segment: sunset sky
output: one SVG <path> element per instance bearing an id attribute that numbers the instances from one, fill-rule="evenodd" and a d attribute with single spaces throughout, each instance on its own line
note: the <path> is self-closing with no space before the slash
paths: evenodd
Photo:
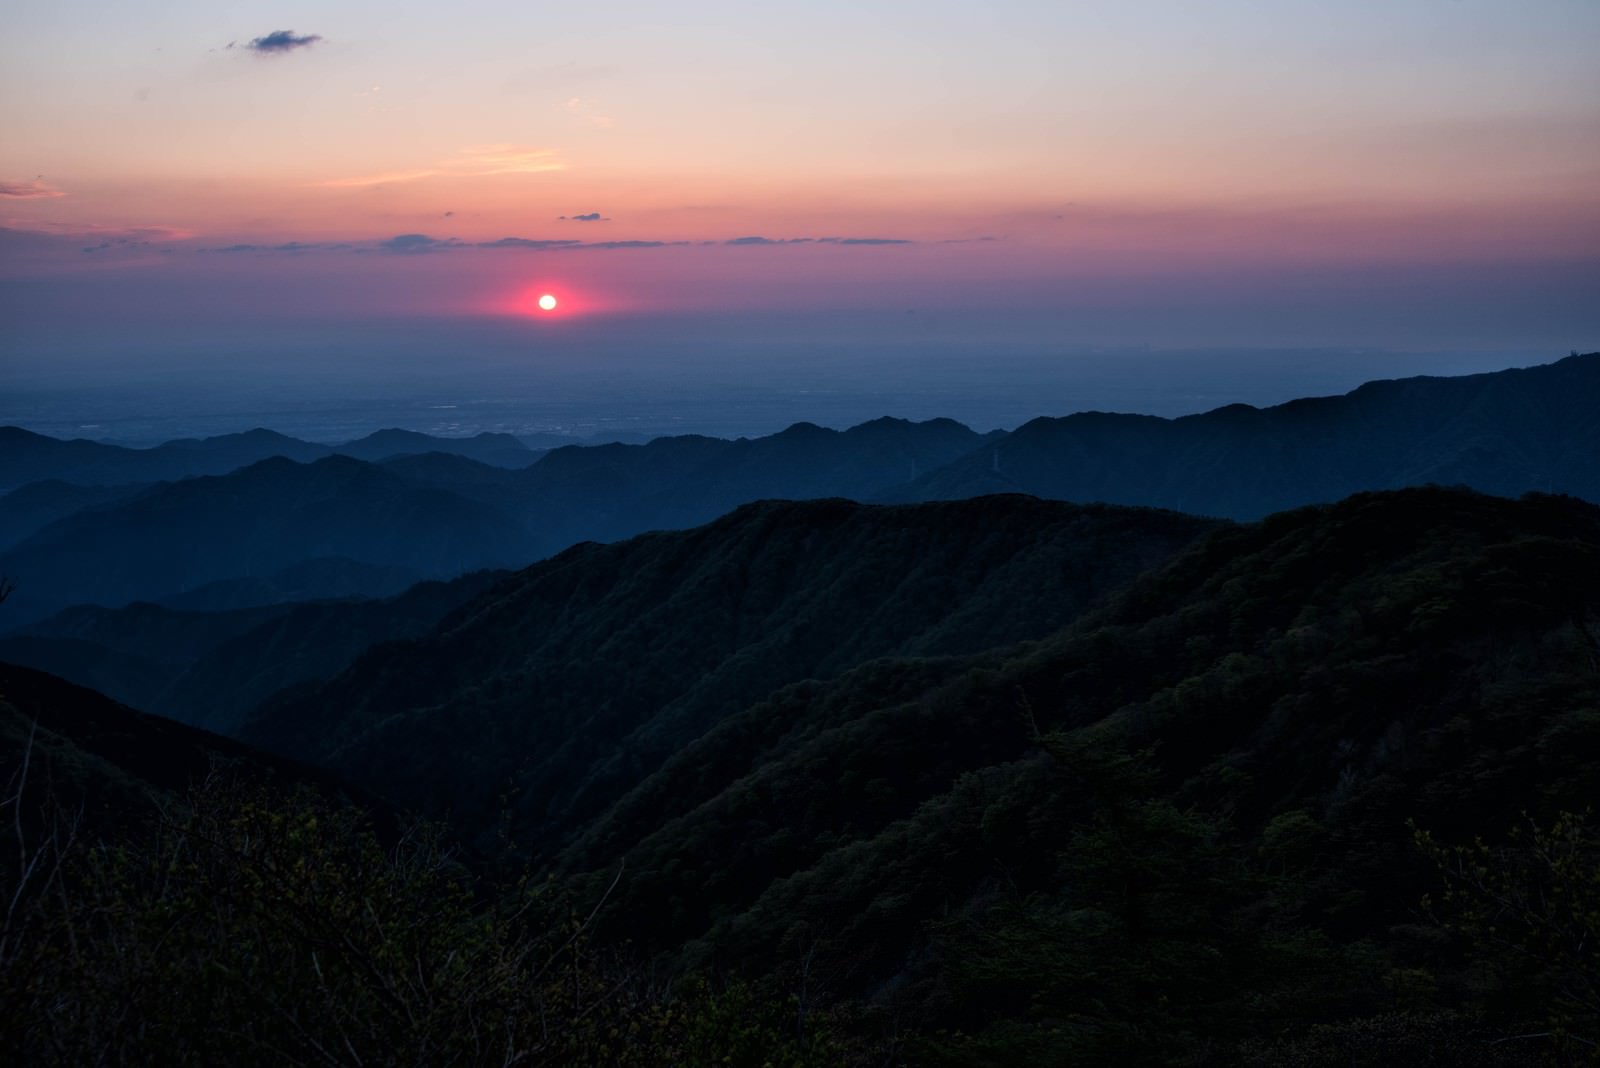
<path id="1" fill-rule="evenodd" d="M 58 1 L 12 6 L 0 50 L 0 296 L 14 359 L 71 330 L 126 336 L 175 320 L 278 324 L 380 322 L 419 317 L 537 317 L 532 300 L 553 291 L 567 319 L 882 309 L 1058 316 L 1073 338 L 1200 345 L 1595 346 L 1600 324 L 1600 4 L 1592 0 L 1215 0 L 784 3 L 207 3 Z"/>

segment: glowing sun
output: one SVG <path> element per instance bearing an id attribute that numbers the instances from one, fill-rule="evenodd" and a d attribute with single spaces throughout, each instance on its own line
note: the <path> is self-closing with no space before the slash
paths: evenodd
<path id="1" fill-rule="evenodd" d="M 552 311 L 556 308 L 558 302 L 554 295 L 546 293 L 540 296 L 537 301 L 537 304 L 540 309 L 547 312 Z"/>

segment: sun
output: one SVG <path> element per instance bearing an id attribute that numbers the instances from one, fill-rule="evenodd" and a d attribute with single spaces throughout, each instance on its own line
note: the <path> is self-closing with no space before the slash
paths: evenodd
<path id="1" fill-rule="evenodd" d="M 540 296 L 537 301 L 538 307 L 545 312 L 553 311 L 557 306 L 558 301 L 554 295 L 547 293 Z"/>

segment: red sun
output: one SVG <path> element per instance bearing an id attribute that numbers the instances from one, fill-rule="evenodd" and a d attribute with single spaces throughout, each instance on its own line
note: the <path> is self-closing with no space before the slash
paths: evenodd
<path id="1" fill-rule="evenodd" d="M 513 290 L 505 291 L 493 298 L 490 306 L 498 313 L 511 315 L 533 321 L 563 322 L 583 319 L 598 310 L 601 306 L 592 294 L 584 292 L 563 281 L 546 279 L 528 283 L 521 283 Z"/>

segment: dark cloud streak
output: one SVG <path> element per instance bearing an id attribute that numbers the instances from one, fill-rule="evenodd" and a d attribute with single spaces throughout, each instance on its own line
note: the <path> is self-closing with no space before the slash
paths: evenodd
<path id="1" fill-rule="evenodd" d="M 511 236 L 488 241 L 468 242 L 455 238 L 437 238 L 423 233 L 407 233 L 371 243 L 327 243 L 294 241 L 278 244 L 243 243 L 198 249 L 206 253 L 300 253 L 318 251 L 376 252 L 413 255 L 452 250 L 514 250 L 531 252 L 604 251 L 647 249 L 696 245 L 751 246 L 777 246 L 811 244 L 865 246 L 914 244 L 910 240 L 878 238 L 807 237 L 779 239 L 754 236 L 719 241 L 647 240 L 582 241 L 575 239 L 539 239 Z"/>
<path id="2" fill-rule="evenodd" d="M 298 49 L 307 48 L 322 40 L 321 36 L 316 34 L 298 35 L 292 30 L 276 30 L 262 36 L 251 39 L 245 47 L 249 50 L 265 55 L 282 55 Z"/>

